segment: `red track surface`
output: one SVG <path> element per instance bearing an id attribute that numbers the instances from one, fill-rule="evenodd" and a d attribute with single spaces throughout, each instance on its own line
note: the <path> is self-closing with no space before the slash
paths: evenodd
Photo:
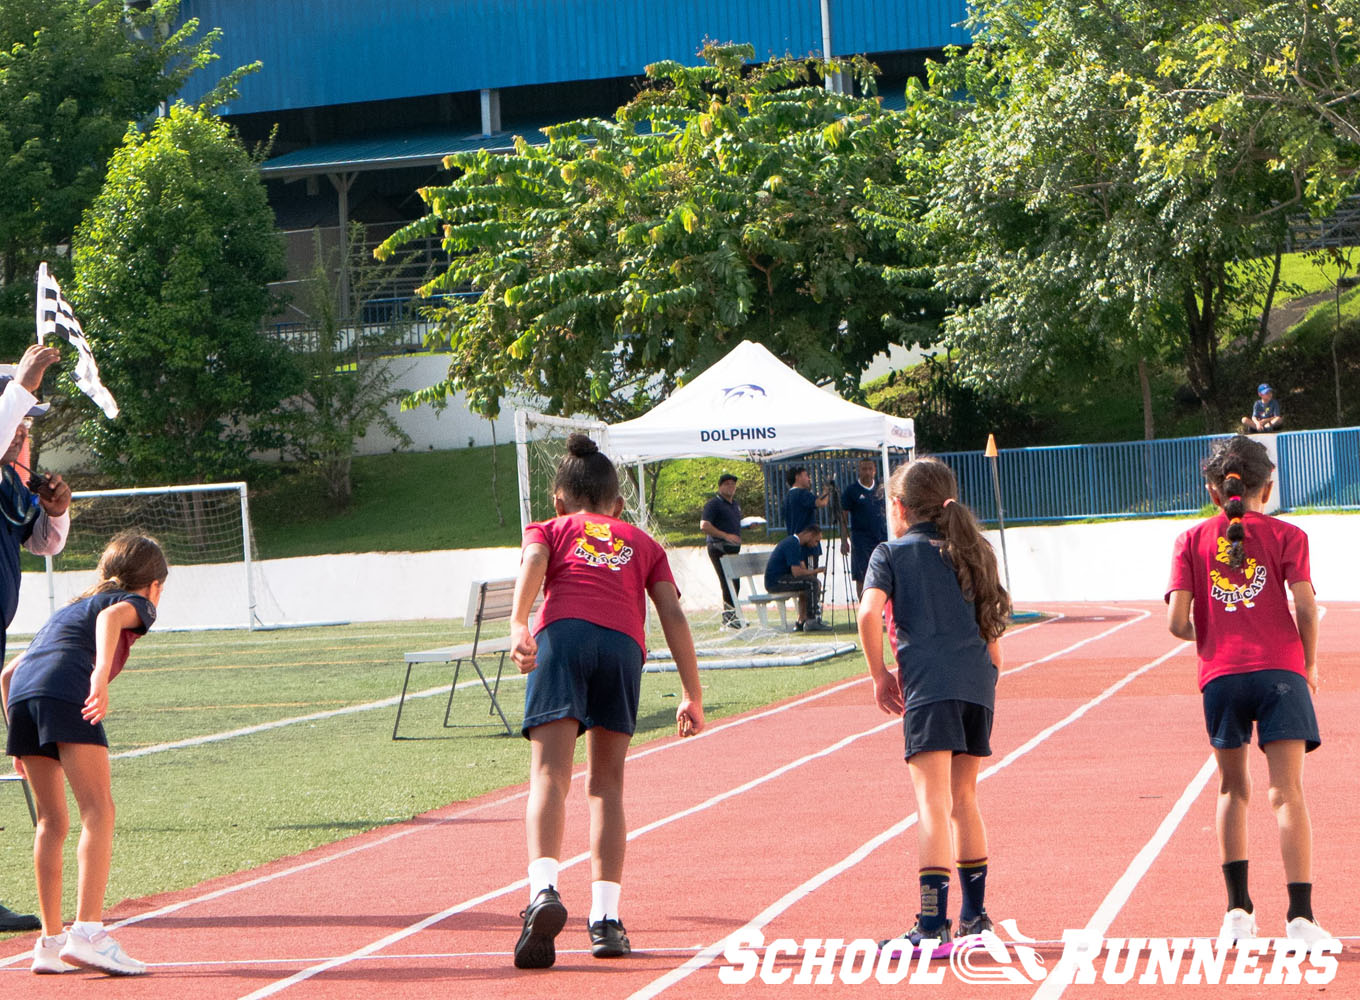
<path id="1" fill-rule="evenodd" d="M 571 914 L 553 971 L 519 972 L 509 962 L 526 898 L 522 789 L 503 792 L 183 892 L 121 904 L 113 917 L 130 922 L 117 935 L 131 953 L 154 963 L 152 976 L 117 981 L 81 973 L 41 979 L 27 973 L 27 939 L 12 940 L 0 955 L 0 996 L 235 998 L 425 997 L 435 991 L 477 997 L 776 996 L 808 990 L 822 996 L 923 995 L 934 997 L 1170 997 L 1192 992 L 1229 996 L 1360 995 L 1360 951 L 1350 939 L 1331 984 L 1290 986 L 1082 985 L 968 985 L 945 968 L 941 984 L 781 984 L 721 982 L 723 939 L 752 921 L 773 939 L 882 938 L 909 926 L 916 908 L 914 808 L 897 725 L 873 708 L 868 681 L 856 681 L 716 726 L 699 738 L 642 747 L 628 768 L 629 851 L 622 912 L 636 951 L 626 961 L 595 961 L 588 955 L 584 923 L 589 904 L 589 864 L 568 860 L 560 886 Z M 1166 633 L 1160 604 L 1052 607 L 1067 617 L 1016 631 L 1004 641 L 1008 672 L 999 689 L 993 748 L 979 793 L 991 840 L 988 911 L 1044 943 L 1104 915 L 1108 937 L 1211 937 L 1217 932 L 1224 896 L 1213 829 L 1214 779 L 1187 798 L 1184 816 L 1168 818 L 1211 754 L 1202 727 L 1193 655 Z M 1325 745 L 1309 758 L 1305 781 L 1314 827 L 1315 900 L 1320 921 L 1339 937 L 1360 933 L 1360 867 L 1353 844 L 1358 791 L 1346 765 L 1360 748 L 1360 606 L 1332 605 L 1322 623 L 1322 692 L 1316 701 Z M 1265 799 L 1265 760 L 1253 750 L 1252 889 L 1263 934 L 1282 934 L 1285 896 L 1274 823 Z M 578 784 L 569 805 L 568 850 L 586 850 L 586 812 Z M 798 974 L 802 955 L 770 966 Z M 1062 947 L 1039 945 L 1051 970 Z M 1145 849 L 1161 827 L 1166 843 Z M 1146 865 L 1125 876 L 1141 851 Z"/>

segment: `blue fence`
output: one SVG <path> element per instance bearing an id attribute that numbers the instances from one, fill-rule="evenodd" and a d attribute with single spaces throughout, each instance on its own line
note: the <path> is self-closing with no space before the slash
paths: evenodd
<path id="1" fill-rule="evenodd" d="M 1197 513 L 1209 501 L 1199 467 L 1222 434 L 1198 437 L 1109 444 L 1000 449 L 997 464 L 1006 521 L 1042 523 L 1103 518 L 1151 517 Z M 1360 509 L 1360 429 L 1352 428 L 1283 432 L 1275 436 L 1278 455 L 1277 479 L 1282 508 Z M 770 533 L 782 534 L 786 471 L 800 465 L 808 467 L 815 490 L 832 480 L 841 488 L 853 480 L 858 453 L 830 453 L 765 465 L 766 513 Z M 960 497 L 985 522 L 996 523 L 997 511 L 991 464 L 980 450 L 935 455 L 951 466 L 959 480 Z M 829 510 L 823 510 L 823 527 L 833 524 Z"/>

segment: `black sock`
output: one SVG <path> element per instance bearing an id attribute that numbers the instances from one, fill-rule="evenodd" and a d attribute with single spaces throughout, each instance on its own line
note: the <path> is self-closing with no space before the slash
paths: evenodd
<path id="1" fill-rule="evenodd" d="M 1228 909 L 1241 909 L 1248 913 L 1253 913 L 1253 905 L 1249 896 L 1247 884 L 1248 861 L 1244 859 L 1223 864 L 1222 869 L 1225 879 L 1228 896 Z"/>
<path id="2" fill-rule="evenodd" d="M 1302 917 L 1315 923 L 1311 903 L 1311 895 L 1312 883 L 1306 882 L 1293 882 L 1286 884 L 1289 898 L 1289 906 L 1286 919 L 1287 921 Z"/>
<path id="3" fill-rule="evenodd" d="M 962 892 L 962 903 L 960 915 L 960 924 L 970 921 L 985 912 L 984 902 L 987 872 L 988 868 L 986 857 L 978 859 L 962 860 L 956 861 Z"/>
<path id="4" fill-rule="evenodd" d="M 947 869 L 937 868 L 924 868 L 919 871 L 921 906 L 921 910 L 918 916 L 918 927 L 923 933 L 941 929 L 945 922 L 948 900 L 949 873 Z"/>

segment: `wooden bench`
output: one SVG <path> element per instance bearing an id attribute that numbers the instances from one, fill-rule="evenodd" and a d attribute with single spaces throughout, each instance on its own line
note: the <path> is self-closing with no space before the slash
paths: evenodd
<path id="1" fill-rule="evenodd" d="M 787 602 L 797 599 L 797 593 L 768 593 L 764 591 L 764 576 L 770 553 L 765 552 L 745 552 L 721 556 L 721 562 L 729 583 L 729 589 L 733 594 L 735 615 L 739 623 L 744 627 L 749 624 L 742 613 L 742 602 L 748 602 L 754 606 L 761 625 L 766 628 L 770 627 L 767 617 L 767 605 L 777 604 L 783 631 L 789 631 L 786 612 Z M 745 580 L 739 595 L 732 584 Z"/>
<path id="2" fill-rule="evenodd" d="M 462 664 L 466 662 L 472 666 L 490 699 L 489 715 L 493 713 L 499 716 L 507 734 L 514 732 L 499 704 L 498 693 L 506 656 L 510 649 L 509 636 L 487 640 L 482 639 L 483 626 L 490 622 L 508 620 L 512 613 L 516 578 L 494 580 L 474 581 L 470 589 L 464 625 L 475 628 L 473 642 L 405 653 L 406 673 L 394 723 L 393 740 L 399 740 L 398 731 L 412 669 L 416 664 L 435 663 L 453 663 L 454 669 L 443 723 L 445 728 L 457 728 L 449 720 Z M 498 656 L 494 682 L 489 681 L 478 660 L 493 655 Z M 533 604 L 535 609 L 542 602 L 541 592 Z"/>

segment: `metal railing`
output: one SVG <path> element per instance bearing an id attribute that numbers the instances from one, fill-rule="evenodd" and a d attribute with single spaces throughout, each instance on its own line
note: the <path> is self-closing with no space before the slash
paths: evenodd
<path id="1" fill-rule="evenodd" d="M 1006 522 L 1048 523 L 1079 520 L 1138 518 L 1199 513 L 1209 501 L 1200 469 L 1215 443 L 1228 434 L 1120 443 L 1000 449 L 997 466 Z M 1282 432 L 1275 436 L 1278 459 L 1277 481 L 1282 509 L 1360 509 L 1360 427 Z M 767 531 L 783 534 L 782 503 L 787 490 L 785 471 L 800 465 L 808 467 L 815 490 L 832 478 L 841 489 L 853 478 L 857 454 L 837 453 L 790 459 L 765 465 Z M 959 481 L 960 497 L 984 523 L 996 523 L 997 514 L 990 462 L 981 450 L 934 455 L 951 466 Z M 831 525 L 828 511 L 819 512 L 823 527 Z"/>

